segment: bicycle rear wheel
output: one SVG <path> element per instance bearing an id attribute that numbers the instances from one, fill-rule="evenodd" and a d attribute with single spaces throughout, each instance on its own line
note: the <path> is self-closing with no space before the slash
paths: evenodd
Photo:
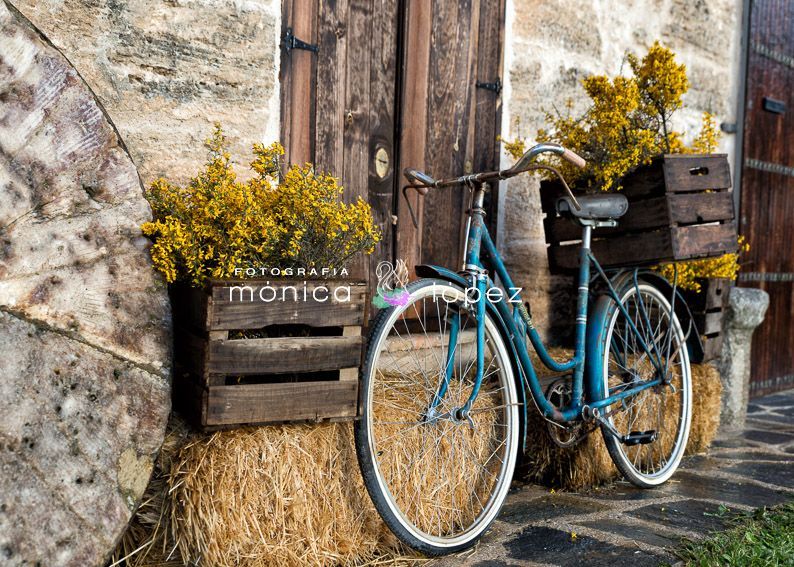
<path id="1" fill-rule="evenodd" d="M 666 371 L 666 377 L 662 383 L 609 406 L 603 410 L 612 428 L 621 436 L 628 436 L 630 439 L 619 439 L 603 425 L 602 432 L 607 448 L 614 463 L 627 480 L 640 487 L 647 488 L 657 486 L 668 480 L 676 470 L 684 453 L 689 434 L 691 418 L 691 373 L 684 333 L 675 314 L 670 317 L 670 305 L 664 294 L 651 284 L 640 281 L 638 286 L 631 284 L 623 291 L 622 302 L 628 314 L 628 320 L 611 299 L 606 318 L 607 331 L 602 334 L 603 392 L 605 397 L 615 395 L 643 381 L 655 379 Z M 661 374 L 641 345 L 640 337 L 660 361 Z M 629 318 L 639 332 L 632 331 Z"/>
<path id="2" fill-rule="evenodd" d="M 455 413 L 469 399 L 476 373 L 475 316 L 466 308 L 464 289 L 441 280 L 423 279 L 409 285 L 409 304 L 381 311 L 373 327 L 362 373 L 362 416 L 355 426 L 356 448 L 365 485 L 381 517 L 398 538 L 411 547 L 431 556 L 455 552 L 472 546 L 496 517 L 510 488 L 518 446 L 518 403 L 511 358 L 496 323 L 489 314 L 485 322 L 485 350 L 483 383 L 467 419 Z M 429 410 L 449 368 L 449 383 L 435 410 Z"/>

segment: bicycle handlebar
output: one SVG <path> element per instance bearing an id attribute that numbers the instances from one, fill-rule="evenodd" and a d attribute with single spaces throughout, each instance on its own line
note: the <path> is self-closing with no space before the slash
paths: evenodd
<path id="1" fill-rule="evenodd" d="M 483 182 L 498 179 L 506 179 L 527 171 L 531 166 L 537 156 L 543 153 L 554 153 L 577 167 L 582 168 L 586 167 L 586 161 L 574 152 L 558 144 L 552 143 L 542 143 L 534 146 L 525 152 L 523 156 L 510 168 L 503 170 L 477 173 L 454 178 L 438 180 L 423 172 L 410 168 L 404 170 L 404 174 L 413 188 L 422 195 L 426 195 L 430 188 L 439 188 L 465 184 L 473 182 Z"/>

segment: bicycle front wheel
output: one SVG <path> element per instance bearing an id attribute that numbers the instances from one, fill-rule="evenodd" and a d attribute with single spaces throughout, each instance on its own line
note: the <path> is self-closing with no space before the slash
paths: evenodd
<path id="1" fill-rule="evenodd" d="M 476 372 L 475 314 L 466 306 L 464 289 L 441 280 L 426 279 L 411 283 L 407 289 L 410 294 L 407 305 L 391 307 L 379 314 L 373 327 L 362 373 L 362 417 L 355 425 L 356 447 L 364 482 L 378 512 L 397 537 L 410 547 L 429 555 L 442 555 L 471 547 L 495 519 L 506 497 L 515 465 L 518 446 L 518 403 L 511 357 L 495 321 L 488 315 L 485 322 L 484 367 L 482 386 L 467 417 L 456 411 L 467 402 L 474 385 Z"/>
<path id="2" fill-rule="evenodd" d="M 607 328 L 603 335 L 603 393 L 607 396 L 617 395 L 644 381 L 662 378 L 662 383 L 608 406 L 604 412 L 612 429 L 602 426 L 604 440 L 613 461 L 625 478 L 637 486 L 644 488 L 656 487 L 668 480 L 676 470 L 684 453 L 689 434 L 691 415 L 691 373 L 684 333 L 675 314 L 670 314 L 670 304 L 662 292 L 648 283 L 640 281 L 638 285 L 630 284 L 624 291 L 621 300 L 628 317 L 611 301 L 606 320 Z M 656 364 L 642 346 L 643 341 L 649 347 Z"/>

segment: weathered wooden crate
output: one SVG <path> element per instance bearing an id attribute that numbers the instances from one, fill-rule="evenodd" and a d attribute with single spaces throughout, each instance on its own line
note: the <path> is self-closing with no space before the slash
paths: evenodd
<path id="1" fill-rule="evenodd" d="M 176 286 L 171 289 L 174 323 L 174 356 L 175 360 L 174 405 L 196 425 L 205 428 L 245 424 L 345 418 L 357 416 L 358 375 L 363 343 L 362 329 L 367 307 L 367 287 L 363 282 L 311 281 L 213 280 L 201 289 Z M 341 285 L 349 288 L 349 301 L 335 301 L 335 292 L 344 300 L 345 292 Z"/>
<path id="2" fill-rule="evenodd" d="M 723 341 L 722 326 L 727 298 L 730 290 L 734 284 L 733 280 L 725 278 L 709 278 L 700 280 L 701 291 L 697 293 L 687 290 L 681 291 L 693 315 L 695 325 L 700 335 L 703 346 L 703 357 L 690 361 L 694 363 L 701 363 L 710 361 L 720 356 Z"/>
<path id="3" fill-rule="evenodd" d="M 672 154 L 662 156 L 624 178 L 622 193 L 629 199 L 629 209 L 614 228 L 598 228 L 593 232 L 592 250 L 603 267 L 624 267 L 649 265 L 670 261 L 717 256 L 737 250 L 738 245 L 729 166 L 725 154 L 689 155 Z M 555 201 L 564 193 L 558 182 L 543 182 L 541 190 L 542 207 L 546 217 L 544 223 L 550 268 L 553 273 L 567 273 L 578 268 L 578 251 L 581 240 L 581 227 L 555 213 Z"/>

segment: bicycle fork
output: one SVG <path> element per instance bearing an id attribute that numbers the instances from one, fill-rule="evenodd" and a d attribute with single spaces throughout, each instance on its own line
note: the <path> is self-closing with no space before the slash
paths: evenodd
<path id="1" fill-rule="evenodd" d="M 488 275 L 480 263 L 479 256 L 482 233 L 484 226 L 484 197 L 487 190 L 487 183 L 482 183 L 474 192 L 467 222 L 467 237 L 464 249 L 464 270 L 470 277 L 471 287 L 465 291 L 464 307 L 473 304 L 476 323 L 476 346 L 475 377 L 470 395 L 462 406 L 451 410 L 451 418 L 457 421 L 467 420 L 474 426 L 469 414 L 473 404 L 479 393 L 484 377 L 486 297 L 488 286 Z M 447 391 L 454 372 L 454 364 L 460 330 L 460 313 L 455 313 L 450 324 L 450 333 L 445 364 L 445 372 L 426 414 L 426 421 L 444 416 L 438 412 L 438 408 Z M 469 291 L 476 290 L 474 301 L 470 301 Z M 463 381 L 464 376 L 458 378 Z"/>

